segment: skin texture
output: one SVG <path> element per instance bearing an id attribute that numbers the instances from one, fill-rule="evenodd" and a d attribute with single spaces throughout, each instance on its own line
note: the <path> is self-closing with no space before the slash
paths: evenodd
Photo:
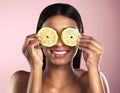
<path id="1" fill-rule="evenodd" d="M 79 38 L 77 46 L 73 47 L 71 47 L 64 45 L 60 37 L 61 33 L 64 29 L 68 27 L 72 27 L 78 29 L 75 21 L 71 19 L 61 15 L 51 17 L 43 23 L 43 27 L 50 27 L 56 30 L 59 37 L 59 39 L 56 45 L 52 47 L 47 48 L 49 47 L 42 46 L 42 42 L 41 42 L 40 38 L 38 38 L 37 34 L 34 34 L 27 36 L 24 44 L 22 49 L 24 54 L 28 61 L 31 69 L 30 72 L 23 71 L 19 71 L 15 72 L 11 78 L 10 87 L 10 93 L 109 93 L 107 81 L 106 80 L 104 76 L 103 78 L 103 74 L 101 74 L 99 66 L 100 59 L 103 52 L 103 46 L 96 40 L 92 37 L 87 35 L 82 34 Z M 86 68 L 87 66 L 88 71 L 85 71 L 81 69 L 73 69 L 72 65 L 72 61 L 77 49 L 79 49 L 83 51 L 83 56 L 86 63 Z M 43 60 L 42 49 L 46 57 L 46 67 L 44 71 L 42 71 L 43 62 L 41 61 Z M 65 55 L 60 55 L 55 53 L 56 51 L 58 52 L 63 51 L 67 51 Z"/>

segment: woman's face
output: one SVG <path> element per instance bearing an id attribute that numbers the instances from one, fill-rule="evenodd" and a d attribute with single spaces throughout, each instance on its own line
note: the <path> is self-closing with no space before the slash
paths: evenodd
<path id="1" fill-rule="evenodd" d="M 43 27 L 50 27 L 56 30 L 57 33 L 59 38 L 57 44 L 52 47 L 48 47 L 42 46 L 43 50 L 44 53 L 46 57 L 46 61 L 48 62 L 52 62 L 52 63 L 57 65 L 61 65 L 71 62 L 76 52 L 77 48 L 75 47 L 71 47 L 64 45 L 61 39 L 61 34 L 64 29 L 70 27 L 78 29 L 77 26 L 76 22 L 74 20 L 64 16 L 60 15 L 56 15 L 56 16 L 51 17 L 47 20 L 44 22 Z"/>

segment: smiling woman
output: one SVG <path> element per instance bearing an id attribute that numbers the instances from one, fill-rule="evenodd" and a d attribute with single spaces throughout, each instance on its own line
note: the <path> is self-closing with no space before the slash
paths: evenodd
<path id="1" fill-rule="evenodd" d="M 103 47 L 102 46 L 97 40 L 90 36 L 86 35 L 83 34 L 84 31 L 82 21 L 80 16 L 78 12 L 73 6 L 66 4 L 56 3 L 58 4 L 53 4 L 45 8 L 42 12 L 38 21 L 37 29 L 37 33 L 35 34 L 29 35 L 27 36 L 24 44 L 22 50 L 29 63 L 31 68 L 30 72 L 22 71 L 18 71 L 14 73 L 11 79 L 10 86 L 10 93 L 63 93 L 107 93 L 109 92 L 106 79 L 104 78 L 106 77 L 101 74 L 99 67 L 99 62 L 103 51 Z M 45 46 L 42 41 L 42 37 L 41 39 L 38 34 L 40 30 L 44 28 L 44 27 L 48 27 L 53 29 L 57 32 L 58 39 L 56 43 L 49 47 Z M 74 46 L 72 46 L 65 44 L 63 39 L 61 39 L 61 35 L 64 30 L 70 28 L 77 29 L 81 35 L 77 39 L 77 44 Z M 86 68 L 87 66 L 88 71 L 83 70 L 79 68 L 80 64 L 81 54 L 81 52 L 83 52 L 83 56 L 86 63 Z"/>

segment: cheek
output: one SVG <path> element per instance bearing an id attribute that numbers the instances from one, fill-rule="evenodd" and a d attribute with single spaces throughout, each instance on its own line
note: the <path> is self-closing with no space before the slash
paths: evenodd
<path id="1" fill-rule="evenodd" d="M 43 46 L 42 45 L 42 49 L 45 55 L 45 56 L 49 56 L 50 54 L 50 50 L 47 48 Z"/>

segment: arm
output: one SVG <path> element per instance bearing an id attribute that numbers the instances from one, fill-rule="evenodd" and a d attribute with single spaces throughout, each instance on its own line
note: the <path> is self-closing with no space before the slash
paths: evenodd
<path id="1" fill-rule="evenodd" d="M 108 84 L 106 79 L 104 75 L 99 71 L 101 70 L 94 68 L 96 69 L 92 69 L 88 70 L 89 81 L 90 87 L 90 93 L 110 93 L 109 90 Z"/>
<path id="2" fill-rule="evenodd" d="M 110 93 L 106 90 L 109 90 L 105 88 L 108 88 L 104 86 L 106 86 L 106 82 L 103 82 L 103 79 L 101 73 L 100 75 L 100 70 L 99 65 L 100 59 L 103 52 L 103 48 L 101 44 L 97 42 L 94 38 L 90 37 L 91 36 L 82 35 L 82 36 L 78 41 L 78 48 L 83 51 L 83 56 L 86 63 L 87 69 L 88 69 L 88 73 L 89 83 L 90 93 Z"/>
<path id="3" fill-rule="evenodd" d="M 43 61 L 42 63 L 43 59 L 43 54 L 41 48 L 41 41 L 39 40 L 37 35 L 36 34 L 32 34 L 34 35 L 27 36 L 26 40 L 23 46 L 23 53 L 26 57 L 27 58 L 30 65 L 30 71 L 31 69 L 30 73 L 29 80 L 28 80 L 27 93 L 41 93 L 42 91 L 42 71 Z"/>
<path id="4" fill-rule="evenodd" d="M 31 70 L 29 75 L 24 74 L 26 73 L 20 72 L 16 72 L 12 77 L 10 83 L 10 93 L 41 93 L 42 89 L 41 90 L 42 84 L 42 69 L 43 61 L 42 63 L 43 57 L 41 47 L 41 42 L 38 38 L 36 34 L 34 34 L 27 36 L 27 37 L 23 46 L 22 51 L 25 56 L 27 59 L 30 65 L 30 70 Z"/>
<path id="5" fill-rule="evenodd" d="M 42 91 L 42 67 L 41 66 L 36 68 L 31 70 L 29 80 L 28 82 L 27 93 L 41 93 Z"/>

